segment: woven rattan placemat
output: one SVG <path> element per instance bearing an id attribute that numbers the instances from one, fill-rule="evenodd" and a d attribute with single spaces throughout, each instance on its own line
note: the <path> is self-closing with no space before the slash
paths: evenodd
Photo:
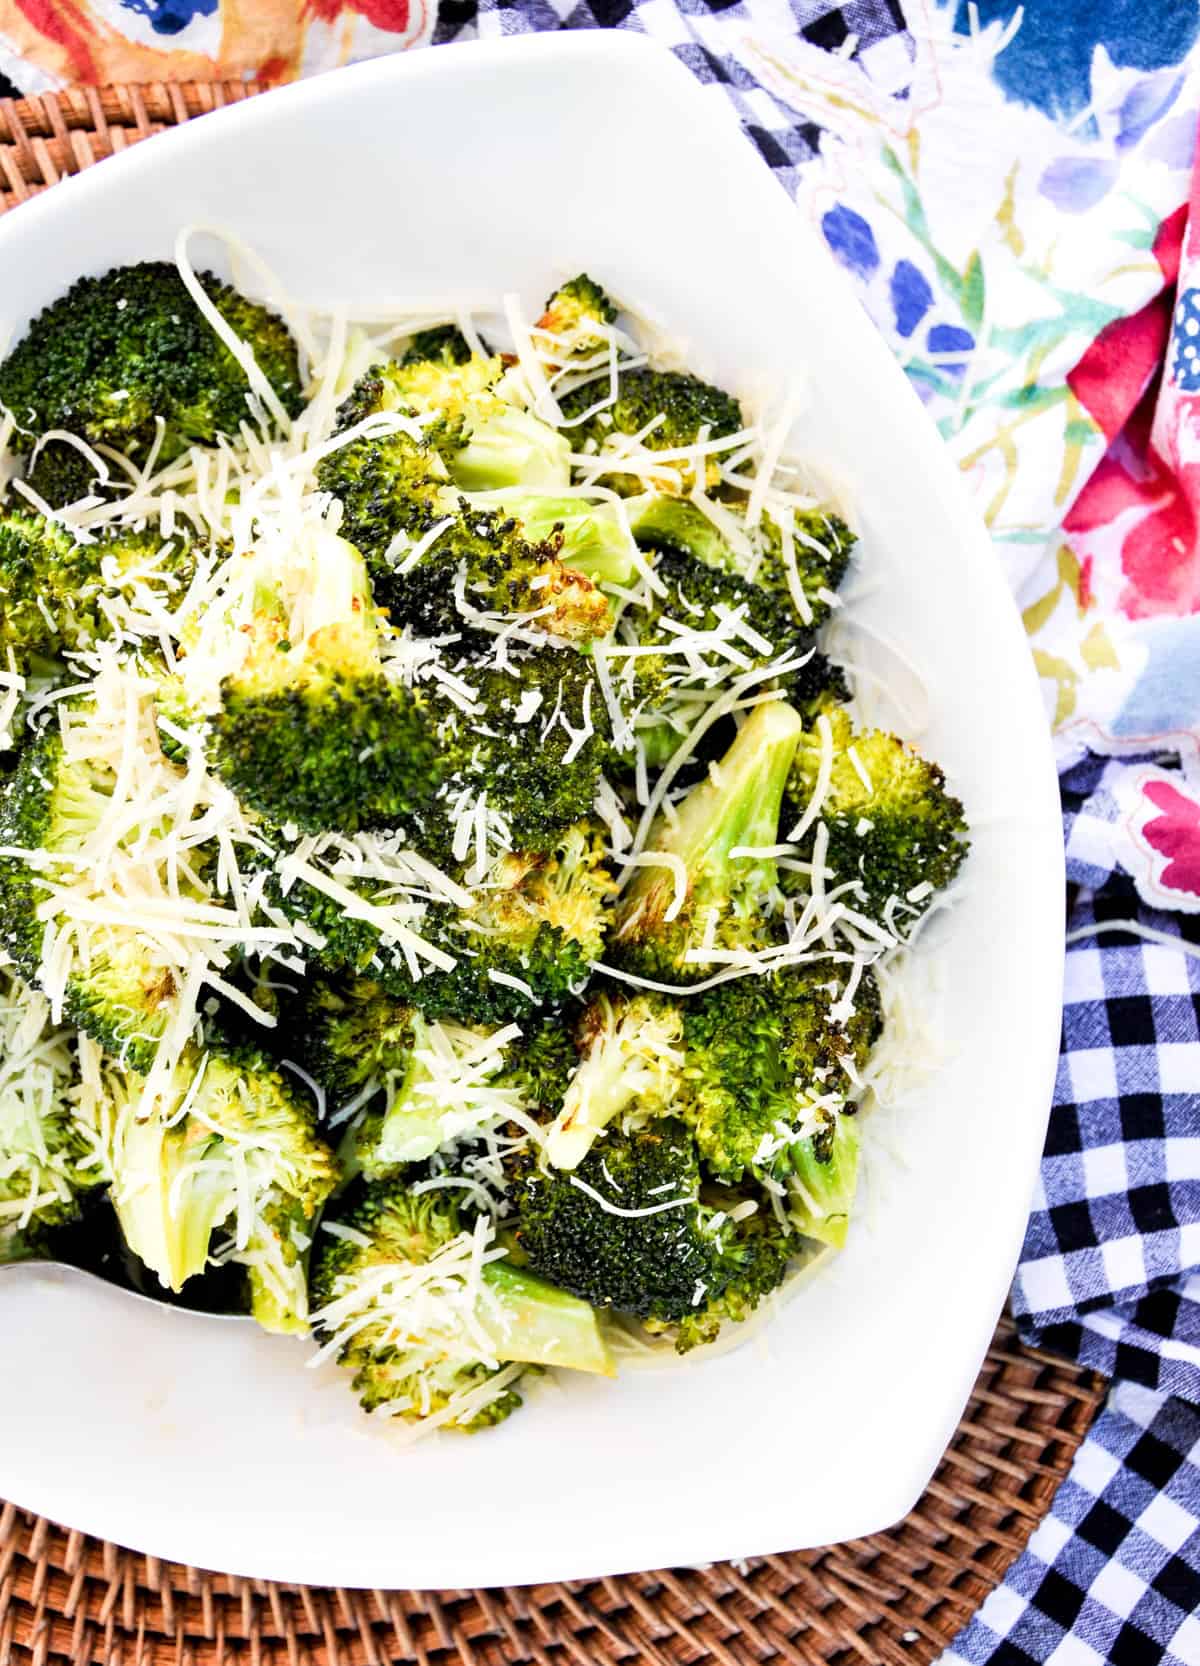
<path id="1" fill-rule="evenodd" d="M 780 1662 L 782 1666 L 916 1666 L 937 1656 L 1018 1554 L 1044 1511 L 1104 1395 L 1096 1379 L 1020 1346 L 1007 1320 L 1001 1325 L 954 1441 L 918 1508 L 892 1531 L 831 1549 L 783 1555 L 706 1570 L 674 1570 L 513 1590 L 418 1592 L 352 1592 L 272 1585 L 180 1567 L 94 1540 L 6 1506 L 0 1509 L 0 1666 L 228 1666 L 526 1666 L 700 1666 Z M 252 85 L 230 83 L 84 89 L 0 104 L 0 212 L 144 137 L 258 90 Z"/>

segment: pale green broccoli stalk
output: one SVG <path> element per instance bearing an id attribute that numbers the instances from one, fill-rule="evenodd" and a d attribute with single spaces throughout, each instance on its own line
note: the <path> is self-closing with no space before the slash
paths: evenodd
<path id="1" fill-rule="evenodd" d="M 673 808 L 660 814 L 650 831 L 645 854 L 663 859 L 639 867 L 619 900 L 606 956 L 621 968 L 667 984 L 697 982 L 741 952 L 767 947 L 762 916 L 765 901 L 777 882 L 775 859 L 761 854 L 778 844 L 780 805 L 804 723 L 794 710 L 780 700 L 755 706 L 720 763 Z"/>
<path id="2" fill-rule="evenodd" d="M 436 1191 L 418 1195 L 399 1181 L 380 1182 L 337 1209 L 331 1222 L 336 1233 L 321 1232 L 312 1270 L 313 1327 L 320 1342 L 354 1373 L 353 1386 L 364 1408 L 428 1430 L 437 1427 L 471 1431 L 496 1425 L 522 1404 L 518 1386 L 527 1367 L 558 1367 L 612 1376 L 615 1366 L 592 1307 L 510 1263 L 483 1217 L 468 1226 L 450 1192 Z"/>

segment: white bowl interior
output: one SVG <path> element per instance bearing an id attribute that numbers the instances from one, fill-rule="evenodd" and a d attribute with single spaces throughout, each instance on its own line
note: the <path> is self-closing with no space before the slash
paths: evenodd
<path id="1" fill-rule="evenodd" d="M 399 294 L 516 290 L 534 306 L 556 279 L 583 268 L 690 340 L 696 365 L 720 380 L 808 387 L 798 433 L 822 464 L 853 484 L 865 571 L 880 581 L 857 615 L 884 630 L 927 679 L 933 704 L 924 744 L 946 766 L 978 820 L 968 892 L 939 933 L 951 1058 L 886 1137 L 900 1155 L 873 1157 L 870 1215 L 770 1326 L 741 1350 L 683 1368 L 548 1389 L 497 1433 L 400 1450 L 358 1413 L 343 1383 L 304 1370 L 305 1346 L 220 1323 L 154 1311 L 64 1275 L 6 1274 L 0 1306 L 14 1364 L 0 1380 L 0 1497 L 161 1556 L 252 1575 L 346 1585 L 459 1586 L 547 1580 L 808 1546 L 883 1528 L 919 1496 L 960 1414 L 1012 1274 L 1043 1134 L 1057 1040 L 1062 866 L 1057 800 L 1044 719 L 1023 635 L 986 539 L 923 412 L 826 255 L 737 130 L 722 101 L 645 40 L 600 33 L 475 45 L 361 66 L 191 124 L 53 191 L 0 224 L 0 315 L 18 327 L 81 272 L 168 253 L 178 226 L 191 220 L 228 226 L 260 251 L 298 295 L 365 302 Z"/>

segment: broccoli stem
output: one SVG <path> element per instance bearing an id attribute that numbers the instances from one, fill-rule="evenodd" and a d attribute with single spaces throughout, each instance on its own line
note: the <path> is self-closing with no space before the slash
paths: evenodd
<path id="1" fill-rule="evenodd" d="M 596 1313 L 589 1304 L 503 1261 L 486 1264 L 482 1276 L 489 1298 L 480 1303 L 478 1318 L 500 1361 L 526 1363 L 584 1371 L 611 1377 L 616 1375 L 615 1365 Z"/>
<path id="2" fill-rule="evenodd" d="M 563 540 L 560 556 L 565 565 L 595 581 L 629 585 L 637 571 L 630 539 L 613 504 L 572 497 L 560 497 L 520 488 L 470 494 L 470 505 L 513 517 L 522 522 L 525 538 L 534 545 L 549 540 L 556 528 L 561 528 Z"/>
<path id="3" fill-rule="evenodd" d="M 702 871 L 722 868 L 731 861 L 731 852 L 739 847 L 764 848 L 776 844 L 783 796 L 799 740 L 805 729 L 801 717 L 782 700 L 766 702 L 754 708 L 719 764 L 676 806 L 674 826 L 666 826 L 652 847 L 681 857 L 693 878 Z"/>

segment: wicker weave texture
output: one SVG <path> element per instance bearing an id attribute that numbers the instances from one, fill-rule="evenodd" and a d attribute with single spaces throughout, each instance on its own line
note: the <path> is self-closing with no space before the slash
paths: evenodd
<path id="1" fill-rule="evenodd" d="M 859 1666 L 919 1666 L 934 1659 L 1019 1553 L 1045 1510 L 1104 1396 L 1097 1380 L 1020 1347 L 1007 1320 L 1000 1327 L 953 1443 L 918 1508 L 895 1529 L 851 1544 L 707 1570 L 677 1570 L 516 1590 L 417 1592 L 352 1592 L 274 1585 L 211 1574 L 135 1554 L 0 1506 L 0 1666 L 410 1666 Z M 154 133 L 259 90 L 250 83 L 83 89 L 0 104 L 0 214 L 60 180 Z M 771 1485 L 768 1468 L 745 1484 Z"/>
<path id="2" fill-rule="evenodd" d="M 998 1333 L 951 1448 L 918 1508 L 896 1529 L 839 1547 L 754 1560 L 742 1571 L 729 1564 L 513 1590 L 416 1592 L 350 1592 L 274 1585 L 204 1573 L 132 1554 L 7 1508 L 0 1516 L 0 1662 L 13 1666 L 409 1666 L 747 1666 L 915 1666 L 933 1660 L 1022 1549 L 1085 1433 L 1104 1393 L 1094 1379 L 1020 1347 L 1007 1320 Z M 745 1484 L 771 1485 L 767 1468 Z"/>
<path id="3" fill-rule="evenodd" d="M 0 214 L 16 206 L 51 185 L 147 137 L 203 113 L 243 99 L 260 90 L 255 83 L 219 83 L 157 84 L 140 87 L 82 88 L 20 100 L 0 100 Z"/>

